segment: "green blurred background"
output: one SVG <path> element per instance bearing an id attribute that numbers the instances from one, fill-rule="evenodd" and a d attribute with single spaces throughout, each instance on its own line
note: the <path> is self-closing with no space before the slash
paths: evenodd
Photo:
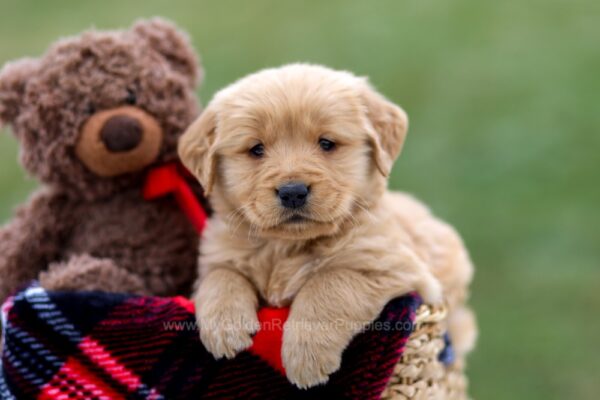
<path id="1" fill-rule="evenodd" d="M 95 26 L 99 29 L 125 27 L 138 17 L 160 15 L 170 18 L 190 33 L 208 74 L 199 94 L 205 104 L 217 89 L 252 71 L 294 61 L 311 61 L 369 76 L 376 87 L 407 110 L 412 120 L 406 148 L 393 173 L 391 186 L 415 193 L 462 232 L 477 267 L 472 299 L 481 327 L 480 341 L 469 365 L 472 395 L 480 399 L 598 399 L 600 391 L 600 269 L 600 188 L 600 2 L 592 0 L 521 0 L 301 1 L 81 1 L 0 1 L 0 62 L 41 54 L 52 40 Z M 25 176 L 17 162 L 17 142 L 6 132 L 0 136 L 0 221 L 7 221 L 16 205 L 24 200 L 37 183 Z"/>

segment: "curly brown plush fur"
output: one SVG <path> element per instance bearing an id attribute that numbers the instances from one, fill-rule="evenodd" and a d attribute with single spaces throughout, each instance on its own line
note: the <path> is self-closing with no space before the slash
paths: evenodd
<path id="1" fill-rule="evenodd" d="M 187 292 L 195 276 L 198 240 L 196 232 L 171 197 L 149 202 L 143 200 L 141 192 L 147 170 L 154 165 L 177 158 L 176 144 L 181 133 L 199 112 L 194 90 L 202 77 L 197 57 L 187 38 L 171 24 L 159 19 L 137 22 L 130 30 L 105 32 L 89 31 L 79 36 L 56 42 L 40 59 L 25 59 L 7 64 L 0 73 L 0 122 L 10 125 L 21 146 L 20 158 L 24 167 L 44 185 L 16 214 L 15 218 L 0 230 L 0 301 L 19 286 L 31 279 L 40 279 L 42 285 L 52 289 L 93 289 L 167 295 Z M 94 172 L 102 161 L 99 170 L 109 173 L 100 175 Z M 118 116 L 108 128 L 107 118 Z M 95 155 L 93 149 L 100 149 L 102 157 Z"/>

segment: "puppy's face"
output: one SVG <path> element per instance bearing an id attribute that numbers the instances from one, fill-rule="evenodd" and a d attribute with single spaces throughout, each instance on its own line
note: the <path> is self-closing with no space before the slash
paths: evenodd
<path id="1" fill-rule="evenodd" d="M 215 210 L 234 227 L 247 226 L 255 236 L 307 239 L 336 233 L 341 227 L 352 223 L 357 213 L 364 212 L 381 196 L 391 165 L 401 148 L 407 125 L 405 113 L 372 90 L 365 80 L 346 73 L 309 65 L 293 65 L 277 69 L 265 70 L 245 78 L 218 93 L 199 119 L 185 133 L 180 142 L 180 154 L 184 163 L 200 180 L 207 192 L 211 192 Z"/>

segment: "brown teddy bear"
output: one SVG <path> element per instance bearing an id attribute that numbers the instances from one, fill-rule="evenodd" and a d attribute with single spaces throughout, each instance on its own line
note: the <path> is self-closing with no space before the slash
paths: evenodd
<path id="1" fill-rule="evenodd" d="M 196 55 L 187 38 L 171 24 L 159 19 L 136 22 L 129 30 L 104 32 L 92 31 L 55 43 L 40 59 L 23 59 L 7 64 L 0 73 L 0 121 L 9 125 L 20 143 L 20 160 L 24 167 L 43 184 L 17 212 L 13 220 L 0 230 L 0 301 L 29 280 L 38 279 L 44 288 L 71 290 L 98 290 L 162 295 L 185 294 L 190 290 L 196 271 L 198 234 L 172 195 L 146 201 L 142 196 L 147 173 L 152 168 L 177 159 L 176 144 L 181 133 L 200 112 L 194 89 L 201 79 L 201 72 Z M 192 193 L 201 193 L 199 186 Z"/>

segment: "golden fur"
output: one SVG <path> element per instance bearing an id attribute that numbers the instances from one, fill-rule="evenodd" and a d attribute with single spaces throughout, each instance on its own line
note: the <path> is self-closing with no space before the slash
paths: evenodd
<path id="1" fill-rule="evenodd" d="M 462 307 L 472 273 L 470 261 L 459 237 L 451 227 L 433 217 L 425 207 L 408 195 L 386 191 L 387 176 L 402 147 L 408 124 L 405 112 L 371 88 L 366 79 L 318 66 L 296 64 L 262 71 L 242 79 L 219 92 L 198 120 L 194 122 L 181 139 L 179 149 L 182 160 L 198 178 L 211 198 L 215 213 L 208 226 L 201 248 L 200 277 L 195 296 L 202 342 L 215 357 L 231 357 L 250 345 L 258 324 L 256 311 L 261 302 L 276 306 L 292 306 L 284 332 L 282 356 L 288 379 L 300 387 L 308 387 L 327 381 L 329 375 L 339 368 L 342 352 L 353 336 L 377 316 L 387 301 L 417 289 L 427 302 L 447 301 L 453 308 Z M 290 181 L 301 181 L 310 186 L 310 194 L 305 208 L 291 211 L 280 206 L 276 193 L 277 187 Z M 248 150 L 259 143 L 264 145 L 264 157 L 253 157 Z M 335 142 L 335 148 L 328 153 L 318 146 L 321 138 Z M 301 223 L 288 221 L 294 215 L 302 217 Z"/>

